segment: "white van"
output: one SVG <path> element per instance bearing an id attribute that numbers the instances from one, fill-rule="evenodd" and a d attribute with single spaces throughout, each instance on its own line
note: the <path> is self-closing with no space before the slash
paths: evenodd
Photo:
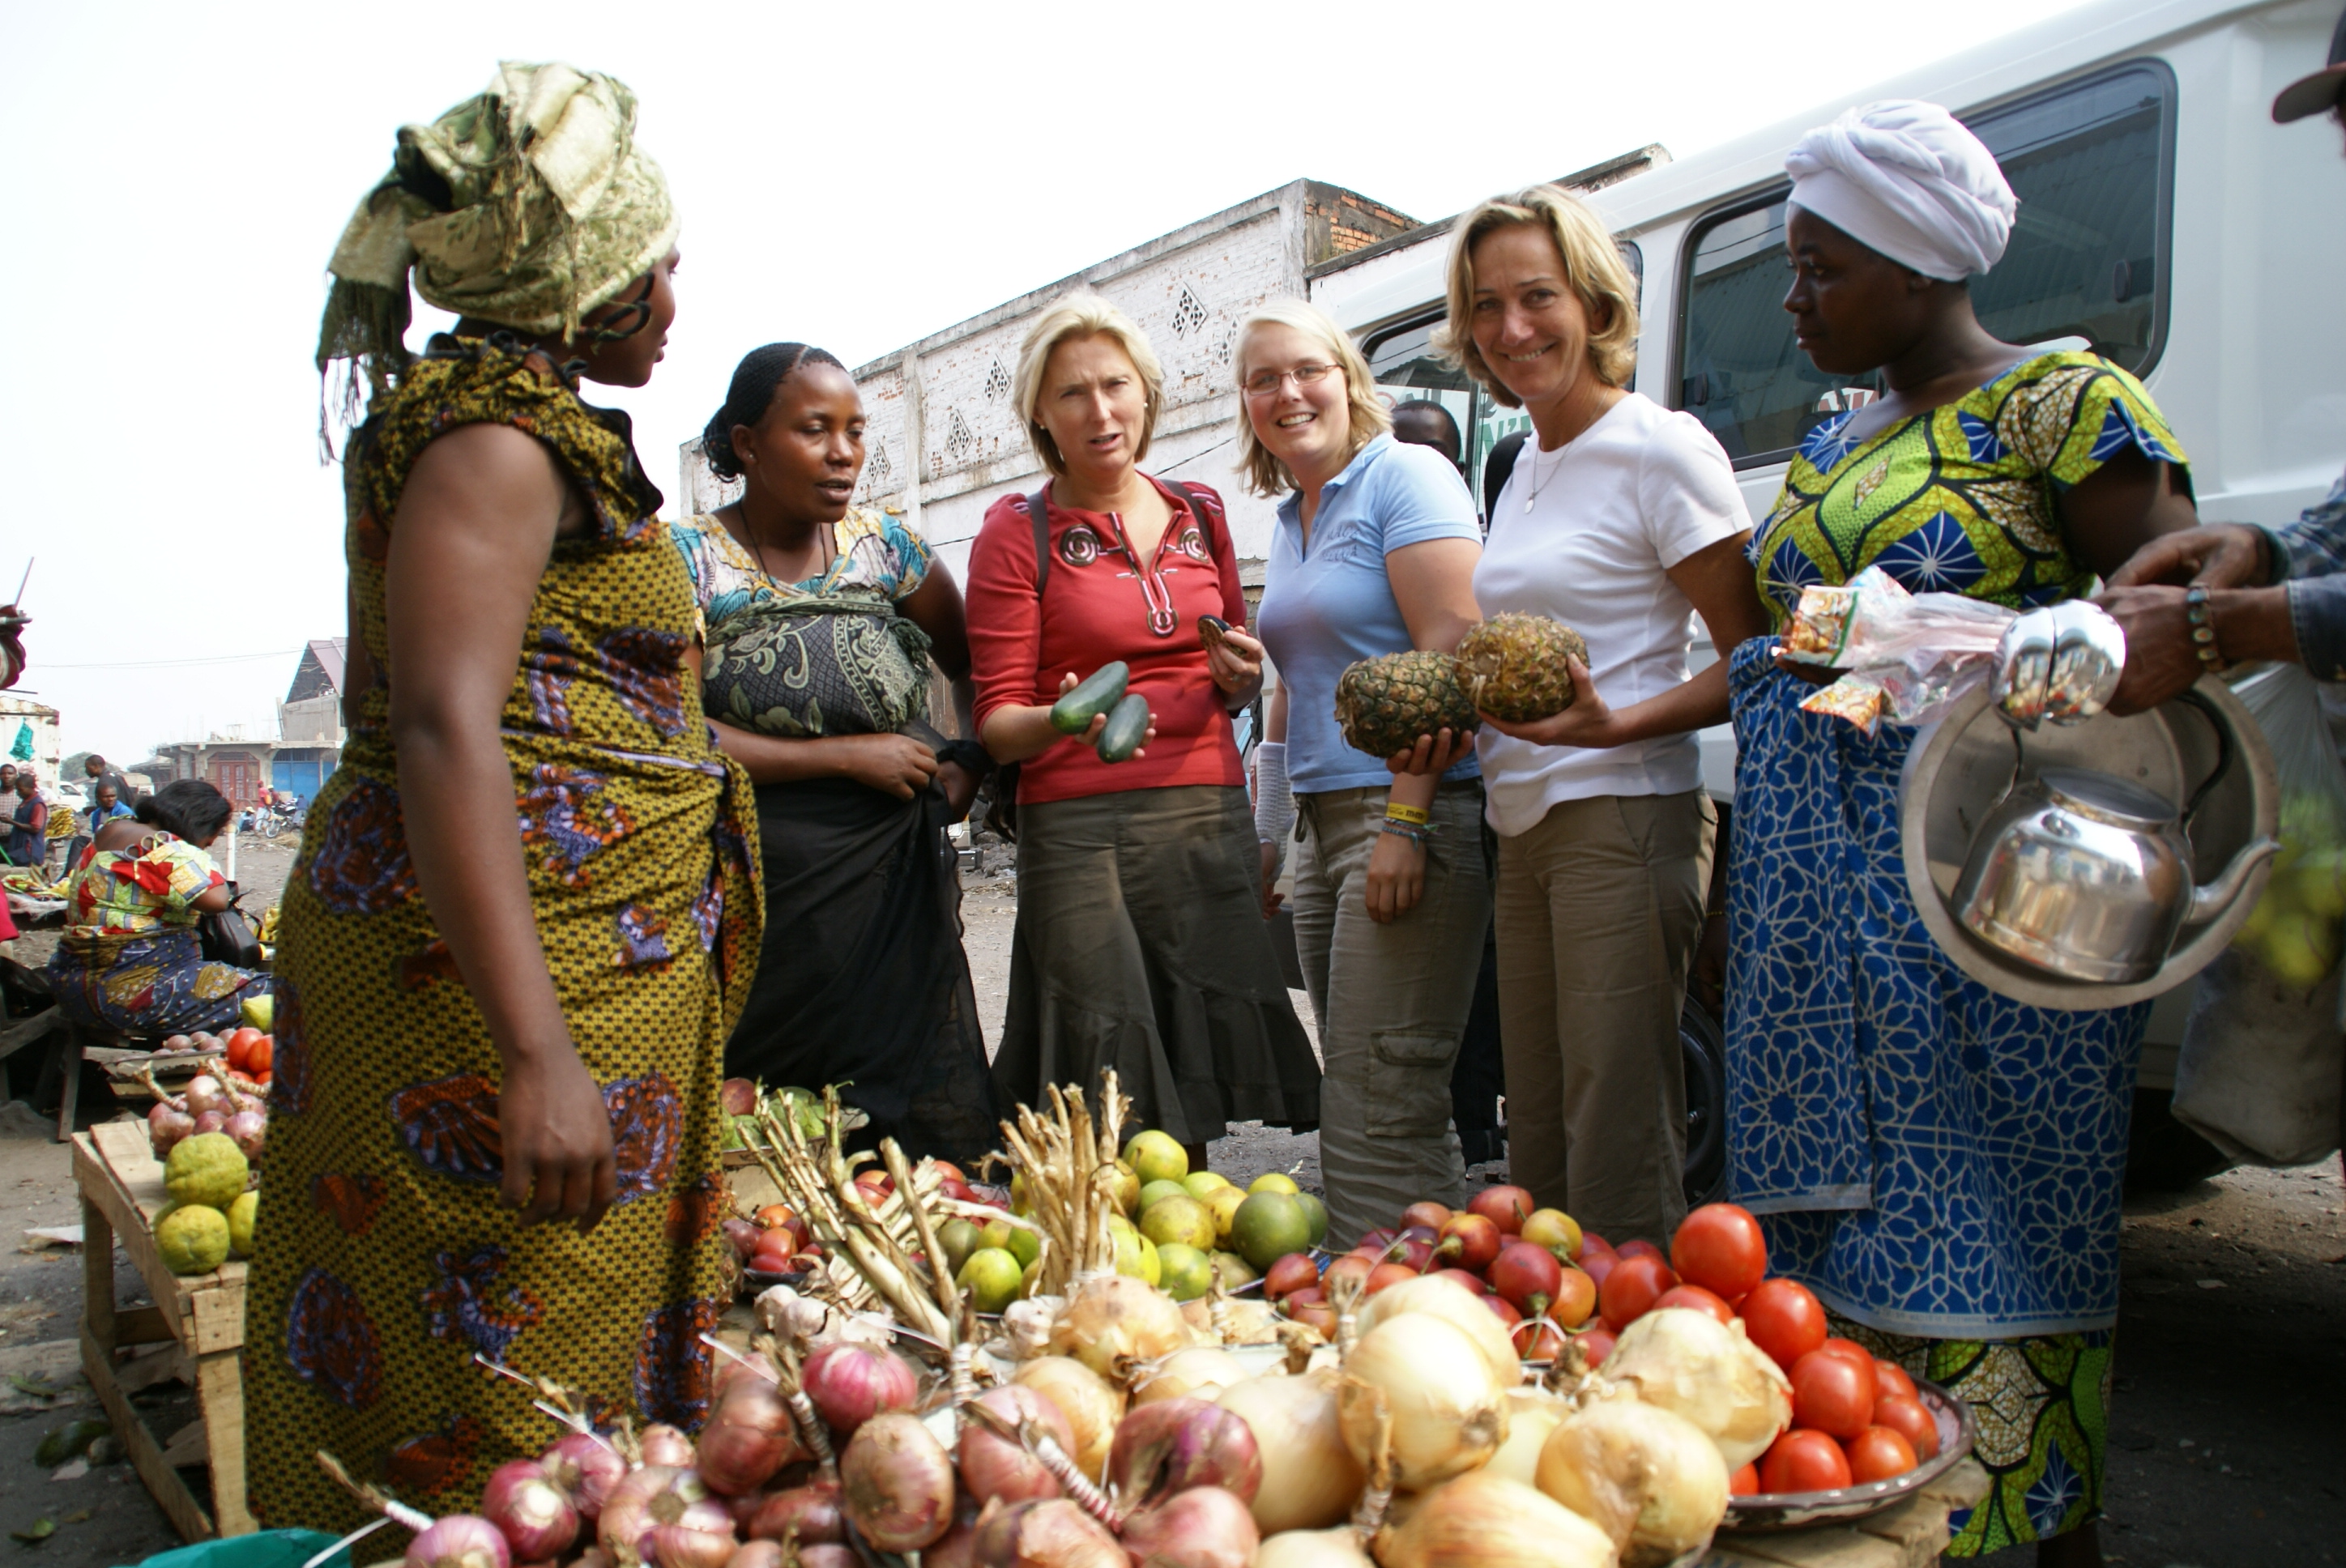
<path id="1" fill-rule="evenodd" d="M 2269 107 L 2281 87 L 2324 64 L 2339 0 L 2251 5 L 2107 0 L 1830 103 L 1677 163 L 1645 157 L 1650 170 L 1590 193 L 1641 280 L 1643 326 L 1635 388 L 1704 421 L 1731 456 L 1755 525 L 1771 508 L 1790 453 L 1810 424 L 1872 392 L 1817 372 L 1796 349 L 1785 294 L 1783 156 L 1801 134 L 1852 104 L 1884 97 L 1923 97 L 1950 107 L 1994 150 L 2021 202 L 2013 241 L 1999 266 L 1972 285 L 1980 321 L 2014 343 L 2091 348 L 2142 377 L 2186 447 L 2202 518 L 2281 524 L 2323 496 L 2346 463 L 2346 316 L 2334 280 L 2346 249 L 2346 158 L 2329 119 L 2275 126 Z M 1487 453 L 1525 423 L 1434 357 L 1429 337 L 1442 318 L 1448 226 L 1435 224 L 1311 270 L 1311 296 L 1353 332 L 1391 394 L 1443 402 L 1466 433 L 1468 473 L 1479 492 Z M 2153 1014 L 2130 1179 L 2193 1180 L 2222 1163 L 2165 1113 L 2188 988 L 2163 999 Z M 1705 734 L 1705 782 L 1722 802 L 1733 799 L 1732 740 L 1724 728 Z"/>

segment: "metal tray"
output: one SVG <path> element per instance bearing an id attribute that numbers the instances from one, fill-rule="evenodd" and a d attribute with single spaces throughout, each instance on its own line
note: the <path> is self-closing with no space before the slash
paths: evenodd
<path id="1" fill-rule="evenodd" d="M 1900 1503 L 1953 1467 L 1971 1451 L 1976 1438 L 1975 1420 L 1968 1405 L 1938 1385 L 1918 1379 L 1915 1382 L 1919 1400 L 1933 1418 L 1939 1430 L 1940 1451 L 1911 1471 L 1887 1480 L 1839 1489 L 1800 1493 L 1758 1494 L 1730 1499 L 1721 1531 L 1765 1533 L 1867 1517 Z"/>
<path id="2" fill-rule="evenodd" d="M 2183 930 L 2165 963 L 2150 978 L 2127 985 L 2071 981 L 2024 964 L 1978 941 L 1961 926 L 1949 901 L 1979 825 L 2014 781 L 2016 758 L 2024 778 L 2044 768 L 2084 768 L 2116 775 L 2180 805 L 2207 779 L 2219 760 L 2216 721 L 2230 730 L 2232 765 L 2204 801 L 2189 830 L 2198 876 L 2204 881 L 2254 839 L 2274 833 L 2279 818 L 2279 785 L 2271 751 L 2255 720 L 2227 685 L 2204 675 L 2190 693 L 2203 707 L 2179 699 L 2125 718 L 2106 714 L 2076 726 L 2049 725 L 2020 737 L 1994 712 L 1986 687 L 1977 688 L 1918 734 L 1902 772 L 1899 812 L 1907 881 L 1926 929 L 1963 972 L 2000 995 L 2056 1011 L 2109 1008 L 2157 997 L 2188 980 L 2223 952 L 2254 907 L 2270 870 L 2259 867 L 2239 897 L 2213 920 Z"/>

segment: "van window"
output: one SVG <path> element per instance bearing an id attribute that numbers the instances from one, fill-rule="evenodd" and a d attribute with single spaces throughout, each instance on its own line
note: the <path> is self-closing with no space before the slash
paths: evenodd
<path id="1" fill-rule="evenodd" d="M 1998 267 L 1973 282 L 1975 310 L 1989 332 L 2021 345 L 2077 339 L 2140 376 L 2156 361 L 2166 311 L 2173 79 L 2162 65 L 2139 63 L 2014 104 L 1963 117 L 1996 156 L 2021 202 L 2013 239 Z M 1692 234 L 1675 404 L 1702 419 L 1740 468 L 1782 460 L 1825 415 L 1871 401 L 1872 379 L 1856 384 L 1819 372 L 1795 347 L 1790 319 L 1780 305 L 1790 280 L 1782 250 L 1785 188 L 1698 224 Z"/>

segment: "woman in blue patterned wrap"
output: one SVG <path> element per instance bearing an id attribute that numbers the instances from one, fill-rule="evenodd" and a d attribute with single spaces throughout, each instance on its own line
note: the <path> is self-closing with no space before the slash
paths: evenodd
<path id="1" fill-rule="evenodd" d="M 1739 756 L 1729 897 L 1729 1058 L 1734 1196 L 1762 1217 L 1775 1269 L 1809 1284 L 1853 1336 L 1973 1402 L 1992 1492 L 1954 1522 L 1956 1557 L 2037 1540 L 2040 1563 L 2099 1563 L 2092 1522 L 2099 1511 L 2127 1121 L 2147 1007 L 2051 1013 L 1996 996 L 1962 973 L 1925 931 L 1906 887 L 1898 825 L 1898 781 L 1915 731 L 1886 723 L 1869 735 L 1836 718 L 1802 712 L 1803 675 L 1759 638 L 1732 651 L 1730 691 Z M 1810 433 L 1750 549 L 1761 592 L 1780 628 L 1808 584 L 1838 584 L 1879 565 L 1906 585 L 2026 608 L 2082 594 L 2149 538 L 2194 521 L 2184 453 L 2139 382 L 2093 353 L 2035 353 L 1993 339 L 1975 319 L 1966 281 L 2001 257 L 2016 206 L 1992 154 L 1937 105 L 1891 101 L 1867 106 L 1809 134 L 1787 161 L 1795 181 L 1786 227 L 1798 343 L 1821 372 L 1844 378 L 1879 372 L 1882 397 Z"/>

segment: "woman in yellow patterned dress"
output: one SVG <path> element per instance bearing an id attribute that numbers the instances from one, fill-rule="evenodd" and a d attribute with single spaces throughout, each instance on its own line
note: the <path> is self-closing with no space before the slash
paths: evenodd
<path id="1" fill-rule="evenodd" d="M 337 250 L 319 359 L 355 358 L 375 389 L 346 453 L 354 711 L 343 762 L 317 801 L 283 900 L 272 1130 L 246 1334 L 253 1501 L 270 1524 L 334 1527 L 357 1515 L 318 1468 L 318 1450 L 434 1514 L 474 1507 L 489 1468 L 556 1435 L 525 1390 L 474 1364 L 476 1355 L 573 1387 L 602 1414 L 697 1425 L 709 1393 L 705 1334 L 719 1312 L 719 1052 L 746 991 L 760 924 L 745 782 L 712 746 L 686 665 L 698 608 L 682 563 L 665 541 L 625 417 L 582 402 L 576 378 L 634 386 L 648 380 L 672 316 L 675 218 L 659 169 L 633 146 L 634 97 L 618 82 L 561 66 L 505 66 L 484 94 L 400 137 L 392 172 L 364 200 Z M 418 359 L 402 349 L 410 269 L 423 297 L 461 318 Z"/>
<path id="2" fill-rule="evenodd" d="M 2040 1564 L 2098 1563 L 2093 1522 L 2100 1509 L 2123 1166 L 2146 1007 L 2050 1012 L 2001 998 L 1964 975 L 1923 928 L 1903 878 L 1896 800 L 1913 728 L 1885 723 L 1872 733 L 1799 707 L 1808 687 L 1757 637 L 1730 653 L 1730 703 L 1739 749 L 1729 894 L 1728 1046 L 1732 1196 L 1763 1217 L 1773 1270 L 1803 1280 L 1860 1339 L 1972 1401 L 1992 1492 L 1958 1517 L 1949 1555 L 1967 1557 L 2035 1540 Z M 1797 342 L 1821 372 L 1851 379 L 1879 371 L 1883 396 L 1810 431 L 1750 549 L 1762 597 L 1780 626 L 1808 584 L 1838 584 L 1878 565 L 1912 592 L 1952 592 L 2019 609 L 2082 595 L 2152 536 L 2194 521 L 2184 454 L 2147 392 L 2128 373 L 2089 352 L 2038 353 L 1993 339 L 1976 320 L 1965 280 L 1994 266 L 2011 231 L 2014 199 L 1986 148 L 1937 105 L 1896 101 L 1865 106 L 1808 135 L 1787 161 L 1794 179 L 1786 227 Z"/>

